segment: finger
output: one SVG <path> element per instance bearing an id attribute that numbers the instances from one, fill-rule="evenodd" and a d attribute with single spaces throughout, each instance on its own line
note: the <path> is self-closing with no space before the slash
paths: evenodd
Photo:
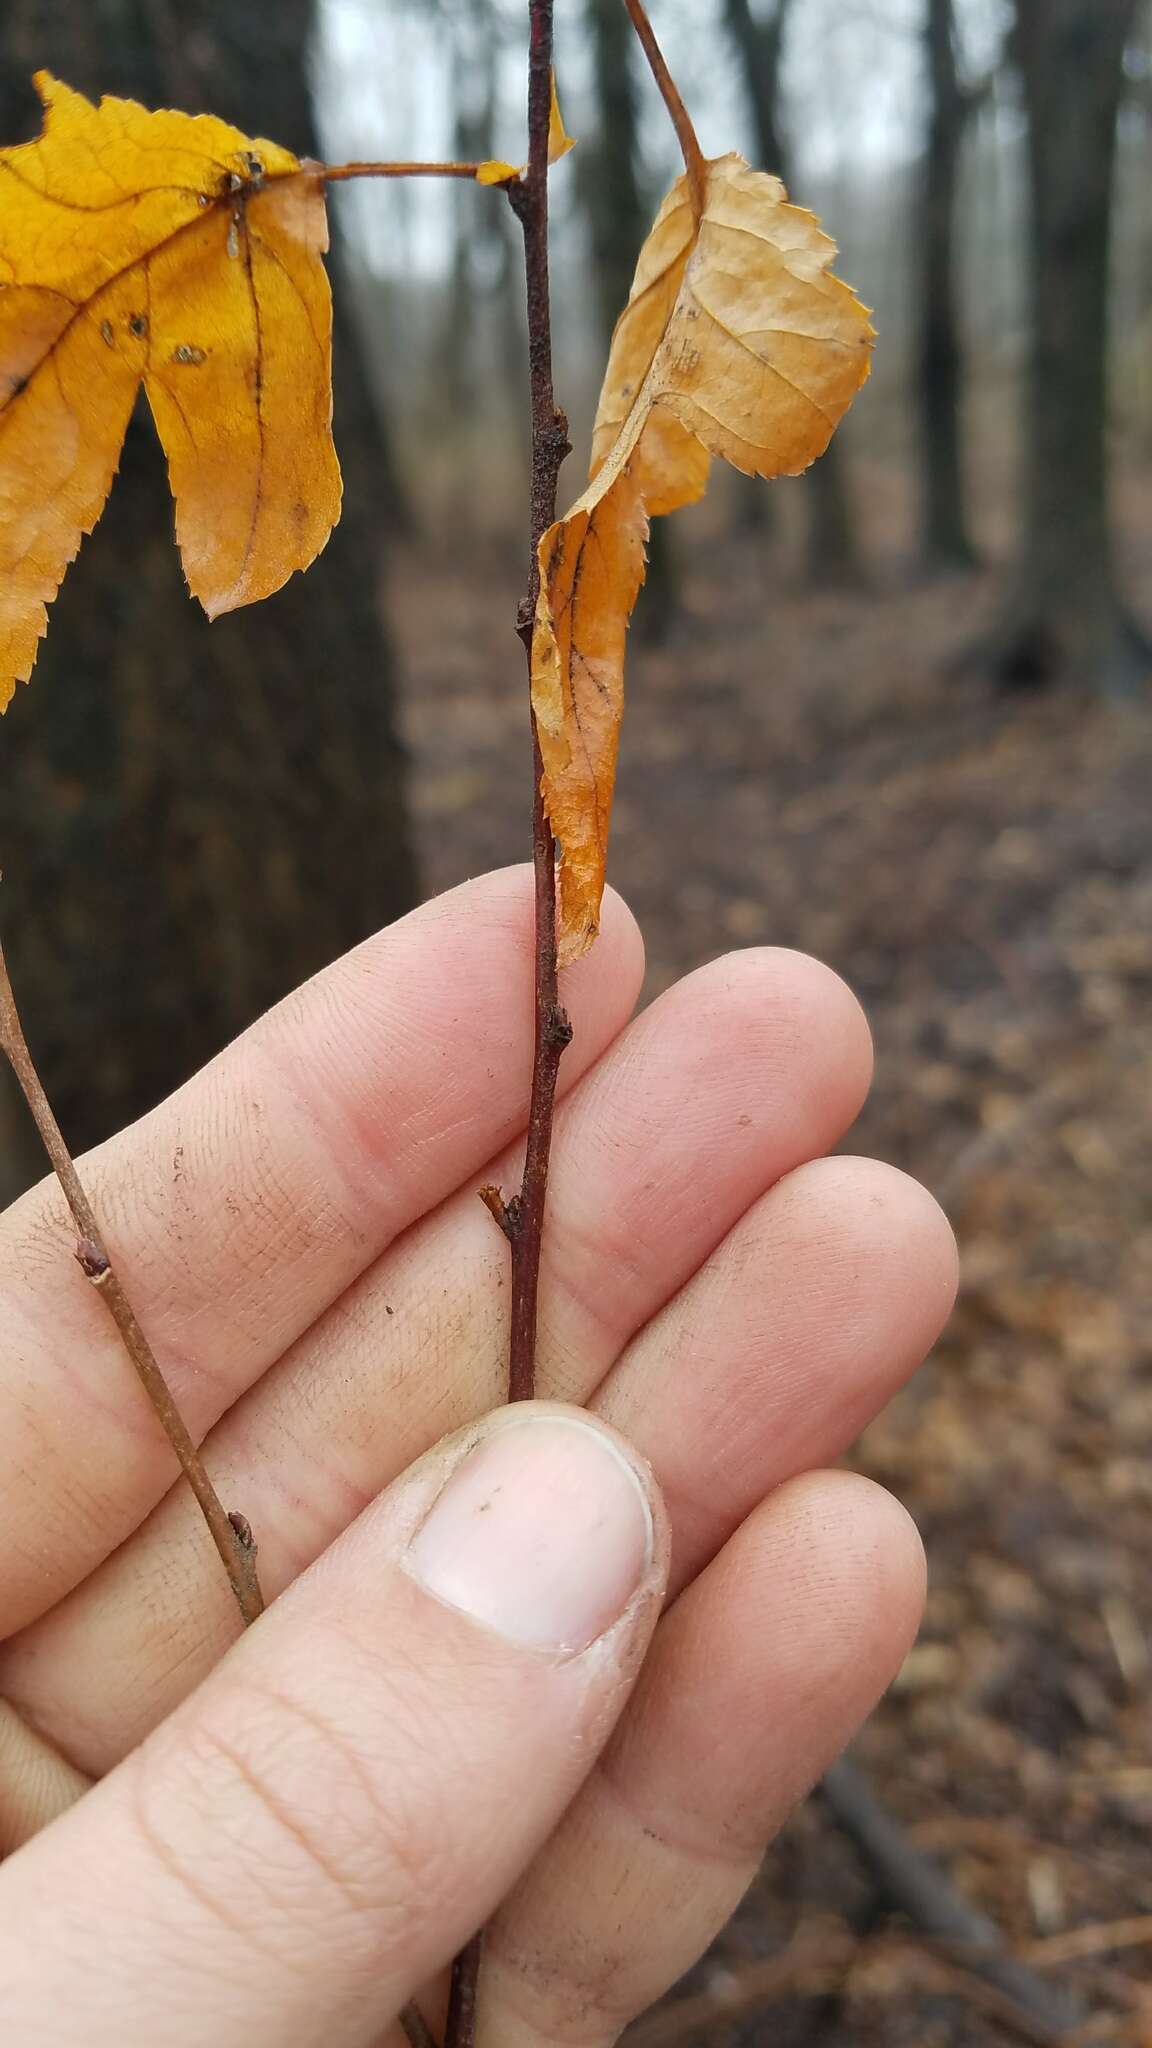
<path id="1" fill-rule="evenodd" d="M 757 1197 L 801 1163 L 818 1157 L 840 1141 L 863 1107 L 872 1076 L 872 1041 L 861 1006 L 843 981 L 822 964 L 799 953 L 765 948 L 729 955 L 689 977 L 623 1035 L 613 1057 L 593 1070 L 569 1111 L 542 1257 L 540 1347 L 545 1385 L 553 1397 L 583 1400 L 639 1328 L 671 1297 Z"/>
<path id="2" fill-rule="evenodd" d="M 637 1337 L 597 1395 L 595 1411 L 640 1445 L 659 1476 L 673 1526 L 672 1588 L 678 1590 L 710 1559 L 764 1496 L 786 1479 L 839 1458 L 921 1364 L 951 1313 L 957 1285 L 957 1254 L 952 1230 L 934 1198 L 912 1178 L 877 1160 L 840 1156 L 812 1161 L 788 1176 L 748 1212 L 687 1286 Z"/>
<path id="3" fill-rule="evenodd" d="M 587 1400 L 632 1334 L 694 1270 L 752 1199 L 800 1158 L 833 1142 L 856 1109 L 868 1078 L 869 1041 L 857 1004 L 835 976 L 796 955 L 767 952 L 738 956 L 692 976 L 637 1020 L 566 1103 L 557 1128 L 550 1191 L 541 1339 L 541 1384 Z M 262 1582 L 274 1594 L 335 1536 L 359 1506 L 441 1433 L 499 1400 L 507 1358 L 506 1246 L 471 1190 L 407 1235 L 212 1434 L 206 1453 L 219 1484 L 259 1529 Z M 0 1686 L 86 1768 L 101 1772 L 154 1724 L 222 1652 L 236 1628 L 225 1587 L 182 1489 L 169 1496 L 136 1539 L 53 1613 L 0 1651 Z M 674 1408 L 680 1391 L 655 1362 L 654 1383 Z M 772 1269 L 787 1294 L 791 1239 Z M 734 1291 L 726 1335 L 743 1308 Z M 588 1347 L 581 1374 L 576 1372 L 577 1342 Z M 761 1287 L 749 1263 L 747 1292 Z"/>
<path id="4" fill-rule="evenodd" d="M 444 1197 L 523 1127 L 532 1024 L 531 875 L 514 869 L 463 886 L 375 937 L 289 998 L 155 1113 L 83 1162 L 82 1170 L 129 1292 L 193 1434 L 197 1439 L 402 1229 Z M 6 1275 L 5 1344 L 0 1364 L 0 1402 L 8 1422 L 0 1442 L 0 1635 L 40 1613 L 125 1538 L 172 1481 L 173 1460 L 104 1312 L 70 1256 L 74 1237 L 57 1190 L 45 1183 L 0 1220 L 0 1262 Z M 637 994 L 643 964 L 635 925 L 617 898 L 596 948 L 574 971 L 566 992 L 575 1020 L 575 1042 L 560 1071 L 567 1087 L 623 1026 Z"/>
<path id="5" fill-rule="evenodd" d="M 0 1699 L 0 1860 L 9 1854 L 73 1804 L 89 1786 L 89 1779 L 69 1763 L 4 1701 Z"/>
<path id="6" fill-rule="evenodd" d="M 433 1454 L 361 1517 L 342 1542 L 245 1636 L 206 1685 L 125 1764 L 0 1869 L 0 2004 L 13 2038 L 29 2044 L 80 2038 L 91 2048 L 142 2038 L 226 2048 L 351 2048 L 370 2039 L 487 1916 L 546 1838 L 606 1739 L 648 1642 L 662 1590 L 666 1545 L 645 1471 L 619 1442 L 576 1411 L 528 1406 L 506 1412 Z"/>
<path id="7" fill-rule="evenodd" d="M 899 1667 L 918 1625 L 923 1599 L 923 1558 L 916 1531 L 899 1505 L 871 1483 L 846 1473 L 823 1473 L 792 1482 L 757 1511 L 663 1620 L 629 1709 L 578 1798 L 488 1934 L 479 2044 L 518 2048 L 565 2042 L 571 2048 L 604 2048 L 692 1965 L 734 1910 L 786 1815 L 853 1735 Z"/>

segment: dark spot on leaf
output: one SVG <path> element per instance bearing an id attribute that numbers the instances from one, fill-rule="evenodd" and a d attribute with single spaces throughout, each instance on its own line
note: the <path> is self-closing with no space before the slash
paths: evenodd
<path id="1" fill-rule="evenodd" d="M 114 335 L 111 321 L 106 318 L 102 320 L 100 330 L 102 338 L 107 346 L 114 347 Z"/>
<path id="2" fill-rule="evenodd" d="M 13 397 L 20 395 L 27 387 L 29 379 L 22 375 L 11 375 L 8 380 L 10 392 Z"/>
<path id="3" fill-rule="evenodd" d="M 129 331 L 137 338 L 144 338 L 148 332 L 148 321 L 146 315 L 135 313 L 130 316 L 128 323 Z"/>
<path id="4" fill-rule="evenodd" d="M 197 346 L 191 344 L 181 343 L 173 349 L 172 360 L 178 364 L 198 366 L 205 361 L 205 351 Z"/>

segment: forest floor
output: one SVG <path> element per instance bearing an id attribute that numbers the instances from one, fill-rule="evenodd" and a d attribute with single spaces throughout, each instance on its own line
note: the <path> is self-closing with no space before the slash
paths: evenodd
<path id="1" fill-rule="evenodd" d="M 1148 1168 L 1152 1064 L 1152 720 L 1070 698 L 997 700 L 954 667 L 996 600 L 990 576 L 919 587 L 893 568 L 859 593 L 805 591 L 765 539 L 698 533 L 686 556 L 681 609 L 664 646 L 634 642 L 610 873 L 639 916 L 649 948 L 648 995 L 728 946 L 772 941 L 818 953 L 863 997 L 877 1038 L 877 1085 L 850 1144 L 898 1163 L 934 1188 L 959 1232 L 964 1276 L 958 1312 L 926 1370 L 855 1448 L 852 1461 L 894 1489 L 916 1516 L 930 1554 L 931 1590 L 923 1636 L 856 1749 L 887 1806 L 1002 1928 L 1012 1949 L 1077 1996 L 1087 2023 L 1066 2040 L 1152 2043 L 1152 1180 Z M 1010 2039 L 1045 2039 L 889 1917 L 866 1868 L 813 1800 L 787 1828 L 742 1912 L 684 1987 L 698 2002 L 646 2022 L 645 2039 L 854 2048 L 985 2048 Z M 477 557 L 450 572 L 418 549 L 393 576 L 425 882 L 429 892 L 524 853 L 526 789 L 522 654 L 511 635 L 521 564 Z"/>

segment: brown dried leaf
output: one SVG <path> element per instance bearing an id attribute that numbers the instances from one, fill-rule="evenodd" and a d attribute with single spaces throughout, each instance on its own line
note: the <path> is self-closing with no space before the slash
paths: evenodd
<path id="1" fill-rule="evenodd" d="M 703 495 L 712 453 L 761 478 L 801 472 L 818 456 L 868 373 L 873 331 L 858 297 L 828 270 L 836 248 L 810 213 L 788 204 L 782 183 L 731 154 L 708 163 L 705 211 L 696 219 L 685 176 L 669 192 L 641 254 L 630 298 L 615 333 L 594 430 L 591 484 L 568 512 L 545 533 L 539 547 L 541 586 L 534 627 L 532 693 L 544 766 L 543 789 L 552 827 L 561 849 L 561 961 L 566 964 L 588 949 L 598 928 L 621 714 L 625 632 L 643 578 L 649 515 L 668 513 Z"/>

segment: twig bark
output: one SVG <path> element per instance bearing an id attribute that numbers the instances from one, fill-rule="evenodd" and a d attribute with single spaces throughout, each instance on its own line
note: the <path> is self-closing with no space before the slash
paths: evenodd
<path id="1" fill-rule="evenodd" d="M 113 1265 L 96 1216 L 49 1103 L 26 1042 L 3 952 L 0 946 L 0 1049 L 8 1060 L 27 1103 L 77 1229 L 76 1259 L 116 1325 L 123 1347 L 146 1392 L 200 1508 L 226 1572 L 244 1623 L 249 1625 L 262 1612 L 263 1602 L 256 1570 L 256 1551 L 250 1526 L 242 1515 L 225 1511 Z"/>
<path id="2" fill-rule="evenodd" d="M 419 2007 L 415 2002 L 410 2002 L 400 2013 L 400 2025 L 411 2048 L 437 2048 L 436 2040 Z"/>
<path id="3" fill-rule="evenodd" d="M 475 2048 L 477 2003 L 484 1943 L 484 1932 L 482 1928 L 457 1956 L 453 1964 L 448 2008 L 445 2030 L 445 2048 Z"/>
<path id="4" fill-rule="evenodd" d="M 485 1187 L 482 1197 L 511 1246 L 510 1401 L 531 1399 L 535 1393 L 538 1286 L 558 1069 L 573 1030 L 558 995 L 555 845 L 542 793 L 543 768 L 535 715 L 530 701 L 533 776 L 534 966 L 534 1050 L 525 1163 L 520 1192 L 506 1202 L 498 1189 Z M 524 234 L 531 408 L 530 556 L 528 590 L 519 612 L 518 631 L 525 647 L 531 687 L 532 637 L 540 578 L 537 548 L 543 533 L 555 519 L 559 470 L 569 450 L 567 419 L 555 404 L 552 359 L 548 233 L 548 159 L 552 85 L 553 0 L 529 0 L 528 161 L 524 175 L 504 187 Z M 474 2048 L 483 1932 L 475 1936 L 454 1962 L 444 2048 Z"/>
<path id="5" fill-rule="evenodd" d="M 558 997 L 555 848 L 542 793 L 542 765 L 534 711 L 531 715 L 533 779 L 533 856 L 535 911 L 535 1037 L 525 1166 L 520 1192 L 506 1203 L 484 1197 L 511 1244 L 512 1264 L 509 1399 L 530 1399 L 534 1393 L 539 1266 L 559 1060 L 571 1038 L 571 1025 Z M 553 384 L 548 245 L 548 154 L 552 64 L 552 0 L 531 0 L 528 107 L 529 156 L 525 175 L 505 187 L 524 236 L 527 299 L 532 437 L 529 583 L 517 626 L 527 652 L 530 682 L 533 623 L 539 591 L 538 543 L 555 516 L 559 468 L 569 450 L 567 420 L 556 407 Z"/>

